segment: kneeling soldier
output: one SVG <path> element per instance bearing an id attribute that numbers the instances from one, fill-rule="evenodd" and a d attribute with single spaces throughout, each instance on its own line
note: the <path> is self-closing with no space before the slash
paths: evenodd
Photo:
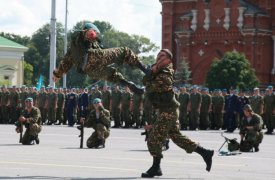
<path id="1" fill-rule="evenodd" d="M 250 105 L 246 104 L 243 109 L 245 117 L 241 124 L 240 131 L 241 141 L 240 146 L 240 150 L 244 152 L 248 152 L 252 150 L 253 147 L 256 153 L 257 152 L 259 151 L 259 145 L 262 141 L 263 137 L 262 128 L 263 121 L 260 115 L 254 113 Z"/>
<path id="2" fill-rule="evenodd" d="M 17 125 L 16 132 L 19 133 L 22 131 L 22 127 L 21 129 L 20 126 L 25 125 L 26 130 L 21 141 L 22 144 L 25 145 L 29 145 L 33 144 L 33 140 L 34 142 L 35 140 L 36 144 L 39 144 L 39 140 L 38 135 L 41 131 L 42 127 L 41 126 L 41 116 L 40 111 L 37 107 L 33 106 L 33 99 L 31 98 L 27 98 L 25 101 L 25 108 L 21 113 L 18 122 L 16 123 Z"/>
<path id="3" fill-rule="evenodd" d="M 80 120 L 80 122 L 84 124 L 84 127 L 91 127 L 95 130 L 89 138 L 88 137 L 87 143 L 87 147 L 90 148 L 104 148 L 105 146 L 105 140 L 109 137 L 110 131 L 109 129 L 110 127 L 111 122 L 110 117 L 110 112 L 104 108 L 102 104 L 101 99 L 97 98 L 96 97 L 93 101 L 94 110 L 92 110 L 86 120 L 82 117 Z"/>

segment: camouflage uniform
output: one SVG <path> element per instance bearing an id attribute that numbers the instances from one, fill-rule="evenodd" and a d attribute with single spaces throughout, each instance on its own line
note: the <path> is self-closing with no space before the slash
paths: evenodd
<path id="1" fill-rule="evenodd" d="M 21 115 L 21 116 L 25 116 L 23 117 L 27 118 L 27 121 L 23 123 L 25 126 L 26 130 L 23 136 L 22 140 L 22 144 L 25 145 L 29 145 L 35 137 L 37 137 L 39 133 L 40 133 L 42 128 L 41 123 L 41 116 L 40 111 L 37 107 L 33 107 L 29 113 L 27 110 L 25 110 L 23 111 Z"/>
<path id="2" fill-rule="evenodd" d="M 1 89 L 0 90 L 0 124 L 3 124 L 2 117 L 3 117 L 2 114 L 2 99 L 3 93 Z"/>
<path id="3" fill-rule="evenodd" d="M 111 111 L 114 122 L 114 127 L 118 128 L 119 127 L 121 126 L 121 112 L 120 108 L 121 98 L 121 94 L 122 94 L 120 90 L 114 90 L 113 89 L 111 98 L 112 106 L 111 104 L 112 110 L 113 111 Z"/>
<path id="4" fill-rule="evenodd" d="M 222 129 L 223 121 L 223 113 L 225 102 L 225 100 L 223 96 L 222 95 L 218 95 L 214 97 L 213 96 L 212 103 L 213 120 L 213 124 L 210 126 L 214 129 L 219 130 L 221 127 Z"/>
<path id="5" fill-rule="evenodd" d="M 45 90 L 44 92 L 40 91 L 40 92 L 37 96 L 37 105 L 41 113 L 42 123 L 45 123 L 47 118 L 47 110 L 46 105 L 47 97 L 47 93 Z"/>
<path id="6" fill-rule="evenodd" d="M 141 126 L 141 102 L 142 104 L 143 97 L 144 96 L 140 95 L 134 93 L 133 96 L 133 116 L 132 118 L 134 119 L 132 119 L 135 124 L 136 122 L 136 128 L 142 127 Z"/>
<path id="7" fill-rule="evenodd" d="M 126 47 L 113 48 L 107 49 L 101 49 L 101 48 L 97 40 L 92 41 L 90 42 L 86 41 L 83 32 L 77 32 L 72 35 L 72 41 L 71 45 L 62 61 L 60 63 L 58 67 L 53 73 L 56 78 L 61 78 L 63 74 L 68 72 L 73 66 L 76 66 L 79 73 L 82 73 L 86 74 L 93 79 L 104 80 L 115 83 L 119 83 L 122 85 L 126 85 L 125 80 L 121 73 L 118 72 L 117 69 L 112 66 L 114 64 L 122 65 L 123 64 L 127 64 L 133 67 L 139 67 L 140 63 L 137 55 L 133 51 Z"/>
<path id="8" fill-rule="evenodd" d="M 105 109 L 110 110 L 111 95 L 111 92 L 108 90 L 103 90 L 102 93 L 102 102 Z"/>
<path id="9" fill-rule="evenodd" d="M 266 125 L 267 129 L 268 134 L 269 133 L 272 133 L 274 129 L 275 125 L 275 121 L 273 115 L 273 111 L 275 108 L 275 95 L 273 94 L 269 94 L 271 95 L 265 95 L 264 98 L 264 105 L 265 109 L 264 116 L 264 121 Z"/>
<path id="10" fill-rule="evenodd" d="M 61 124 L 64 120 L 63 117 L 64 119 L 63 114 L 64 110 L 65 98 L 65 94 L 63 92 L 59 92 L 57 95 L 57 102 L 56 117 L 56 122 L 58 119 L 59 123 L 57 124 Z"/>
<path id="11" fill-rule="evenodd" d="M 194 130 L 198 128 L 199 122 L 200 111 L 199 113 L 200 108 L 202 99 L 202 98 L 201 94 L 198 92 L 196 93 L 191 93 L 190 96 L 190 112 L 189 116 L 190 126 L 190 130 Z"/>
<path id="12" fill-rule="evenodd" d="M 188 105 L 190 97 L 190 94 L 186 92 L 184 93 L 180 93 L 179 98 L 180 107 L 179 109 L 180 111 L 179 118 L 181 126 L 182 131 L 183 130 L 186 130 L 189 123 L 188 120 Z"/>
<path id="13" fill-rule="evenodd" d="M 143 103 L 143 116 L 142 125 L 146 124 L 147 123 L 148 125 L 153 124 L 153 106 L 151 102 L 148 97 L 148 95 L 149 94 L 145 93 Z"/>
<path id="14" fill-rule="evenodd" d="M 89 96 L 89 109 L 91 112 L 94 108 L 92 103 L 95 98 L 100 98 L 101 99 L 102 98 L 102 94 L 101 91 L 100 91 L 97 89 L 93 89 Z"/>
<path id="15" fill-rule="evenodd" d="M 260 95 L 254 95 L 250 97 L 249 100 L 251 106 L 253 110 L 254 113 L 255 111 L 255 113 L 260 115 L 262 112 L 262 108 L 264 104 L 264 100 L 262 96 Z"/>
<path id="16" fill-rule="evenodd" d="M 101 108 L 98 117 L 100 118 L 97 118 L 96 110 L 91 111 L 89 115 L 84 124 L 84 127 L 91 127 L 95 130 L 92 134 L 87 140 L 87 147 L 90 148 L 94 148 L 98 146 L 100 144 L 105 144 L 105 140 L 109 137 L 110 133 L 110 130 L 109 130 L 111 122 L 110 119 L 110 112 L 107 110 L 103 108 Z"/>
<path id="17" fill-rule="evenodd" d="M 123 127 L 127 128 L 131 127 L 133 124 L 130 112 L 130 105 L 132 98 L 132 93 L 126 91 L 122 93 L 121 98 L 121 109 L 122 107 L 121 116 L 121 121 L 125 123 L 125 126 Z"/>
<path id="18" fill-rule="evenodd" d="M 29 97 L 29 93 L 28 92 L 24 90 L 25 91 L 21 91 L 20 95 L 20 99 L 22 106 L 23 109 L 25 106 L 25 100 Z"/>
<path id="19" fill-rule="evenodd" d="M 174 72 L 171 63 L 170 65 L 160 70 L 157 74 L 152 74 L 150 78 L 150 76 L 146 76 L 143 80 L 144 84 L 146 87 L 146 93 L 148 93 L 149 100 L 153 103 L 154 108 L 159 109 L 159 114 L 150 131 L 149 136 L 147 140 L 147 144 L 149 151 L 152 156 L 161 158 L 163 157 L 162 153 L 162 149 L 163 143 L 167 137 L 171 138 L 173 142 L 181 148 L 186 150 L 187 153 L 191 153 L 197 148 L 197 144 L 189 139 L 185 136 L 180 133 L 180 127 L 178 119 L 179 115 L 179 102 L 175 99 L 175 95 L 172 88 L 173 80 L 173 74 Z"/>
<path id="20" fill-rule="evenodd" d="M 209 118 L 210 106 L 211 108 L 212 103 L 212 99 L 211 95 L 207 94 L 202 94 L 202 98 L 200 112 L 200 121 L 199 126 L 201 130 L 207 130 L 205 129 L 209 128 L 210 123 Z"/>
<path id="21" fill-rule="evenodd" d="M 47 98 L 47 104 L 48 120 L 48 124 L 50 125 L 56 121 L 56 116 L 57 100 L 57 94 L 54 92 L 50 93 L 48 93 Z"/>
<path id="22" fill-rule="evenodd" d="M 2 118 L 3 124 L 7 124 L 9 121 L 9 100 L 10 92 L 7 90 L 3 92 L 2 99 Z"/>
<path id="23" fill-rule="evenodd" d="M 12 92 L 11 92 L 9 97 L 10 107 L 10 118 L 11 122 L 10 123 L 14 124 L 17 120 L 19 116 L 19 105 L 20 99 L 19 94 L 16 90 L 12 90 Z"/>
<path id="24" fill-rule="evenodd" d="M 263 122 L 261 116 L 260 116 L 257 114 L 253 113 L 251 119 L 249 120 L 245 117 L 242 124 L 241 125 L 240 130 L 240 134 L 244 136 L 244 140 L 242 142 L 241 140 L 240 149 L 242 151 L 249 151 L 254 147 L 258 148 L 259 144 L 261 143 L 263 138 L 262 127 Z M 247 126 L 253 126 L 253 129 L 251 130 L 244 128 Z"/>

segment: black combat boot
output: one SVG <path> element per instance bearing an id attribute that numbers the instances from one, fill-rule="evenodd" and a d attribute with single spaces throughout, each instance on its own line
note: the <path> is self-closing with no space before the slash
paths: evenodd
<path id="1" fill-rule="evenodd" d="M 38 144 L 40 143 L 39 137 L 38 139 L 38 135 L 34 137 L 36 138 L 34 139 L 37 145 Z"/>
<path id="2" fill-rule="evenodd" d="M 195 149 L 195 153 L 196 152 L 202 156 L 206 164 L 206 170 L 209 171 L 211 170 L 212 162 L 212 157 L 214 153 L 214 151 L 212 150 L 204 149 L 204 148 L 200 146 L 196 146 L 198 147 Z"/>
<path id="3" fill-rule="evenodd" d="M 153 157 L 153 163 L 152 167 L 147 171 L 148 172 L 142 173 L 141 177 L 147 178 L 151 178 L 155 176 L 162 176 L 162 172 L 160 166 L 161 158 L 159 157 Z"/>
<path id="4" fill-rule="evenodd" d="M 128 81 L 124 79 L 121 79 L 120 82 L 120 84 L 124 86 L 128 86 L 130 90 L 136 94 L 140 95 L 143 94 L 144 94 L 144 89 L 142 88 L 137 87 L 133 82 Z"/>

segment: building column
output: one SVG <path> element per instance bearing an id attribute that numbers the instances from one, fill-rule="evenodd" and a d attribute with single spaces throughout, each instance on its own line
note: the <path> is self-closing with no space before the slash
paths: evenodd
<path id="1" fill-rule="evenodd" d="M 229 30 L 230 26 L 230 8 L 224 8 L 225 12 L 224 24 L 223 27 L 227 30 Z"/>
<path id="2" fill-rule="evenodd" d="M 197 11 L 199 10 L 191 10 L 192 14 L 193 14 L 193 18 L 191 22 L 191 29 L 194 31 L 196 31 L 197 27 Z"/>
<path id="3" fill-rule="evenodd" d="M 205 13 L 204 26 L 203 24 L 204 29 L 208 31 L 210 26 L 210 9 L 205 9 L 205 11 L 204 9 Z"/>
<path id="4" fill-rule="evenodd" d="M 272 36 L 273 42 L 273 67 L 271 73 L 273 75 L 275 75 L 275 35 Z"/>

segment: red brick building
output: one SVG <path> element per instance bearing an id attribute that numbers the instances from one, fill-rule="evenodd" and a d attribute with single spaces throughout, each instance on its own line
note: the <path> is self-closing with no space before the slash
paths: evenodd
<path id="1" fill-rule="evenodd" d="M 162 7 L 162 47 L 171 49 L 174 55 L 174 59 L 176 66 L 184 59 L 188 62 L 192 73 L 192 84 L 203 84 L 207 73 L 214 58 L 220 58 L 224 52 L 231 51 L 236 51 L 244 53 L 249 60 L 252 66 L 256 71 L 257 76 L 261 83 L 275 83 L 275 44 L 275 0 L 160 0 Z"/>

